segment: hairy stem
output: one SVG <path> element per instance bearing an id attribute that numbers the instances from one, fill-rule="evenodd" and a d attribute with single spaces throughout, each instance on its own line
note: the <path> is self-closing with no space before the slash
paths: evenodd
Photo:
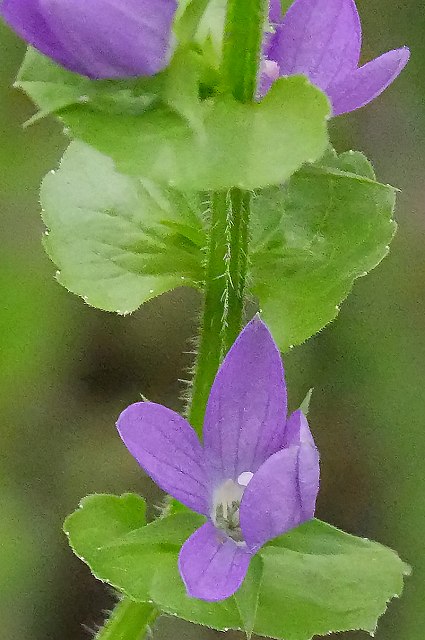
<path id="1" fill-rule="evenodd" d="M 201 436 L 205 408 L 211 385 L 221 360 L 224 348 L 224 329 L 227 314 L 228 280 L 228 263 L 230 238 L 228 236 L 228 214 L 229 198 L 226 192 L 211 193 L 209 204 L 211 220 L 207 258 L 203 313 L 201 323 L 199 346 L 195 368 L 192 390 L 191 401 L 188 413 L 189 421 Z"/>
<path id="2" fill-rule="evenodd" d="M 188 413 L 191 424 L 201 436 L 204 413 L 210 389 L 221 360 L 233 344 L 242 327 L 245 287 L 248 259 L 249 223 L 251 193 L 234 188 L 227 192 L 210 194 L 211 224 L 207 259 L 204 308 L 200 334 L 199 350 L 194 375 L 191 403 Z M 228 0 L 224 37 L 222 69 L 223 86 L 240 102 L 250 102 L 254 100 L 257 86 L 264 29 L 268 4 L 267 0 Z"/>
<path id="3" fill-rule="evenodd" d="M 125 597 L 117 604 L 112 613 L 110 618 L 96 636 L 94 640 L 143 640 L 149 632 L 151 627 L 160 613 L 152 604 L 135 602 Z"/>
<path id="4" fill-rule="evenodd" d="M 229 282 L 229 290 L 227 322 L 225 329 L 225 338 L 224 349 L 226 353 L 233 344 L 241 329 L 243 320 L 245 287 L 248 262 L 249 221 L 251 198 L 251 193 L 242 191 L 238 189 L 233 189 L 230 194 L 232 216 L 231 220 L 230 239 Z"/>

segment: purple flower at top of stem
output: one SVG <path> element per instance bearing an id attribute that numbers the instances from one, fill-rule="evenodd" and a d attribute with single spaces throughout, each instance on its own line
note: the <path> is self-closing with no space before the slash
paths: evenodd
<path id="1" fill-rule="evenodd" d="M 264 45 L 264 57 L 259 92 L 263 97 L 277 77 L 304 74 L 327 95 L 331 103 L 334 116 L 355 110 L 369 103 L 383 92 L 396 78 L 408 62 L 410 53 L 407 47 L 390 51 L 359 67 L 362 34 L 359 15 L 354 0 L 296 0 L 283 17 L 281 13 L 280 0 L 271 0 L 269 17 L 272 32 L 266 35 Z"/>
<path id="2" fill-rule="evenodd" d="M 119 78 L 144 75 L 152 75 L 160 71 L 168 64 L 173 45 L 171 30 L 178 0 L 0 0 L 0 15 L 28 43 L 69 70 L 94 79 Z"/>
<path id="3" fill-rule="evenodd" d="M 189 595 L 207 601 L 220 601 L 233 595 L 243 582 L 251 559 L 266 542 L 313 518 L 319 485 L 319 456 L 305 417 L 299 409 L 287 419 L 287 398 L 284 372 L 279 352 L 265 324 L 256 316 L 241 333 L 220 368 L 214 381 L 206 408 L 203 446 L 188 422 L 178 414 L 160 405 L 147 402 L 133 404 L 122 413 L 117 424 L 120 435 L 129 451 L 159 486 L 191 509 L 205 516 L 208 520 L 184 543 L 179 556 L 179 570 Z"/>

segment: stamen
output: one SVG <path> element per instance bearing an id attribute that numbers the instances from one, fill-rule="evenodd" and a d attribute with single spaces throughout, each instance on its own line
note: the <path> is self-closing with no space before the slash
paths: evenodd
<path id="1" fill-rule="evenodd" d="M 229 479 L 222 483 L 216 490 L 213 497 L 213 507 L 211 517 L 213 522 L 216 527 L 222 530 L 232 539 L 238 543 L 244 543 L 240 525 L 239 510 L 242 497 L 246 487 L 254 475 L 248 471 L 240 474 L 237 481 Z"/>

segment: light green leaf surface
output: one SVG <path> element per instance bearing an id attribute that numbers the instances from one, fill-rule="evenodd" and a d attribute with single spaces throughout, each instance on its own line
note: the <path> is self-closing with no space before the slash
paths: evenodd
<path id="1" fill-rule="evenodd" d="M 62 120 L 70 129 L 72 135 L 83 140 L 112 158 L 119 170 L 130 175 L 143 175 L 157 182 L 183 190 L 219 190 L 234 186 L 250 189 L 283 182 L 304 163 L 314 161 L 321 156 L 327 143 L 326 120 L 329 109 L 327 98 L 302 76 L 280 79 L 261 102 L 253 104 L 240 104 L 228 95 L 196 102 L 194 97 L 184 95 L 184 85 L 178 93 L 179 101 L 191 105 L 191 122 L 182 114 L 178 104 L 163 104 L 137 116 L 95 113 L 84 105 L 70 107 L 61 113 Z M 174 83 L 170 80 L 168 87 L 169 93 Z M 181 77 L 182 69 L 181 64 L 178 68 Z"/>
<path id="2" fill-rule="evenodd" d="M 265 320 L 270 327 L 281 350 L 304 341 L 335 318 L 339 310 L 339 305 L 349 293 L 356 278 L 364 275 L 378 264 L 386 254 L 396 228 L 393 218 L 396 191 L 391 187 L 375 182 L 372 167 L 361 153 L 345 153 L 338 157 L 332 153 L 327 153 L 322 165 L 305 166 L 284 185 L 259 192 L 253 202 L 251 255 L 251 290 L 258 299 Z"/>
<path id="3" fill-rule="evenodd" d="M 135 600 L 154 602 L 166 613 L 174 614 L 194 622 L 223 630 L 228 627 L 240 627 L 240 618 L 233 599 L 212 605 L 205 602 L 189 598 L 178 572 L 177 561 L 179 551 L 184 541 L 206 520 L 193 512 L 179 513 L 155 521 L 144 527 L 143 522 L 137 523 L 135 515 L 133 525 L 129 516 L 124 520 L 123 510 L 128 509 L 128 496 L 119 497 L 103 495 L 84 498 L 79 510 L 66 519 L 64 529 L 76 554 L 84 560 L 98 578 L 113 585 Z M 117 531 L 117 535 L 110 535 L 109 531 Z M 134 496 L 142 504 L 143 500 Z M 124 499 L 127 504 L 119 504 Z M 105 527 L 109 530 L 105 537 Z"/>
<path id="4" fill-rule="evenodd" d="M 67 518 L 64 529 L 76 554 L 86 562 L 97 577 L 111 584 L 135 600 L 154 603 L 163 611 L 196 623 L 222 630 L 231 628 L 287 640 L 309 640 L 313 635 L 352 629 L 374 630 L 378 618 L 385 610 L 389 599 L 402 593 L 404 575 L 408 573 L 408 568 L 393 551 L 377 543 L 351 536 L 317 520 L 313 520 L 268 544 L 252 565 L 246 582 L 235 598 L 212 604 L 187 597 L 177 566 L 178 553 L 182 544 L 205 520 L 201 516 L 186 512 L 177 513 L 144 526 L 144 501 L 136 496 L 122 496 L 96 495 L 84 499 L 79 510 Z"/>
<path id="5" fill-rule="evenodd" d="M 209 4 L 209 0 L 179 0 L 178 7 L 174 23 L 174 31 L 180 43 L 190 43 L 195 39 L 196 33 L 201 22 L 203 16 Z"/>
<path id="6" fill-rule="evenodd" d="M 47 115 L 68 106 L 85 100 L 90 86 L 90 81 L 86 78 L 68 71 L 55 63 L 49 58 L 40 53 L 30 46 L 27 51 L 17 77 L 15 87 L 22 89 L 33 101 L 40 111 L 27 122 L 29 124 Z"/>
<path id="7" fill-rule="evenodd" d="M 176 192 L 158 188 L 152 182 L 122 175 L 115 171 L 112 160 L 84 144 L 76 142 L 70 145 L 58 171 L 48 174 L 42 185 L 41 196 L 44 222 L 48 230 L 44 240 L 46 250 L 58 268 L 57 279 L 68 289 L 84 298 L 87 303 L 95 307 L 124 314 L 134 310 L 147 300 L 173 288 L 184 285 L 197 287 L 203 278 L 202 263 L 202 251 L 204 240 L 204 230 L 198 212 L 200 208 L 197 198 L 187 198 Z"/>
<path id="8" fill-rule="evenodd" d="M 403 576 L 409 575 L 410 569 L 394 551 L 375 542 L 352 536 L 318 520 L 313 520 L 269 543 L 261 553 L 264 568 L 255 630 L 258 634 L 289 640 L 305 640 L 317 635 L 326 635 L 331 632 L 359 629 L 374 633 L 379 618 L 385 611 L 390 600 L 401 595 L 403 588 Z"/>
<path id="9" fill-rule="evenodd" d="M 260 593 L 263 571 L 263 565 L 261 555 L 257 555 L 252 558 L 245 580 L 242 585 L 235 594 L 234 599 L 239 612 L 242 627 L 247 635 L 248 640 L 251 638 L 256 622 Z"/>
<path id="10" fill-rule="evenodd" d="M 72 137 L 81 139 L 112 158 L 120 171 L 129 175 L 142 176 L 183 191 L 200 191 L 225 189 L 234 186 L 250 189 L 283 182 L 305 162 L 313 162 L 322 155 L 328 142 L 327 121 L 329 106 L 327 98 L 304 77 L 281 78 L 264 99 L 254 104 L 240 104 L 229 95 L 216 95 L 217 71 L 209 60 L 209 54 L 194 53 L 188 46 L 178 49 L 167 71 L 150 78 L 139 78 L 120 81 L 94 81 L 65 70 L 41 54 L 30 48 L 19 73 L 16 85 L 25 91 L 34 101 L 40 110 L 31 122 L 52 112 L 61 118 Z"/>

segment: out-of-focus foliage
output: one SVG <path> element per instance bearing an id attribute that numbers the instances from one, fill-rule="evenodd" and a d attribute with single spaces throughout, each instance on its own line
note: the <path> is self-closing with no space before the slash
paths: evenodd
<path id="1" fill-rule="evenodd" d="M 158 504 L 160 495 L 120 444 L 113 425 L 116 415 L 141 394 L 175 408 L 181 407 L 179 377 L 187 377 L 192 337 L 197 318 L 199 299 L 195 292 L 167 294 L 127 319 L 95 311 L 54 282 L 54 269 L 40 246 L 43 227 L 38 211 L 38 187 L 44 174 L 56 165 L 66 144 L 57 125 L 47 118 L 25 132 L 20 125 L 34 113 L 31 104 L 11 86 L 25 50 L 5 27 L 0 29 L 0 203 L 2 249 L 0 255 L 0 392 L 1 431 L 0 502 L 3 510 L 0 525 L 0 616 L 3 636 L 9 640 L 58 638 L 76 640 L 90 637 L 80 624 L 81 620 L 92 628 L 113 600 L 107 590 L 96 584 L 83 564 L 73 557 L 61 532 L 62 518 L 76 507 L 81 496 L 93 492 L 139 492 Z M 397 216 L 399 231 L 389 256 L 369 278 L 359 281 L 336 322 L 303 347 L 296 347 L 286 359 L 291 405 L 297 406 L 308 388 L 315 387 L 309 417 L 322 454 L 322 486 L 318 516 L 356 535 L 368 536 L 393 547 L 414 568 L 401 601 L 393 603 L 377 631 L 377 640 L 422 640 L 425 561 L 423 549 L 425 477 L 423 457 L 425 445 L 423 381 L 425 377 L 425 207 L 423 194 L 425 145 L 425 45 L 423 39 L 423 5 L 417 0 L 391 4 L 382 0 L 358 0 L 365 32 L 364 55 L 367 60 L 387 49 L 408 43 L 413 56 L 404 74 L 379 100 L 357 113 L 334 121 L 332 136 L 338 151 L 361 148 L 374 164 L 379 180 L 401 187 Z M 212 638 L 216 635 L 173 620 L 160 621 L 156 638 Z"/>

